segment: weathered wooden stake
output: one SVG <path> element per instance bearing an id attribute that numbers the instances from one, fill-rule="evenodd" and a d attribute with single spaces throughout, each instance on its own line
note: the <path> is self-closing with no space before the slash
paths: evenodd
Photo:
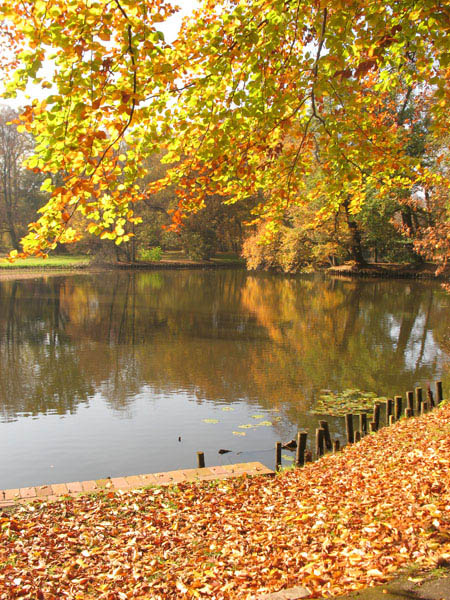
<path id="1" fill-rule="evenodd" d="M 394 410 L 394 402 L 392 399 L 388 399 L 386 402 L 386 424 L 389 425 L 391 421 L 389 417 L 393 416 Z"/>
<path id="2" fill-rule="evenodd" d="M 413 416 L 412 410 L 409 407 L 405 409 L 405 417 L 408 418 Z"/>
<path id="3" fill-rule="evenodd" d="M 202 452 L 197 452 L 197 460 L 198 468 L 205 468 L 205 460 L 204 453 Z"/>
<path id="4" fill-rule="evenodd" d="M 402 415 L 402 396 L 395 396 L 394 400 L 395 406 L 394 412 L 396 420 L 400 419 Z"/>
<path id="5" fill-rule="evenodd" d="M 406 393 L 407 397 L 407 406 L 411 411 L 411 416 L 415 415 L 414 414 L 414 393 L 413 391 L 409 391 Z"/>
<path id="6" fill-rule="evenodd" d="M 345 417 L 346 426 L 347 440 L 348 443 L 353 443 L 354 441 L 354 437 L 353 418 L 353 414 L 346 414 Z"/>
<path id="7" fill-rule="evenodd" d="M 326 420 L 323 420 L 319 421 L 320 428 L 324 430 L 324 441 L 327 451 L 331 451 L 332 449 L 332 442 L 330 433 L 329 429 L 329 425 L 327 421 Z"/>
<path id="8" fill-rule="evenodd" d="M 281 442 L 276 442 L 276 463 L 275 468 L 276 466 L 276 471 L 280 470 L 282 462 L 282 455 L 281 457 L 282 451 L 282 446 Z"/>
<path id="9" fill-rule="evenodd" d="M 389 421 L 388 425 L 391 426 L 395 423 L 395 418 L 393 414 L 392 413 L 389 417 Z"/>
<path id="10" fill-rule="evenodd" d="M 358 430 L 356 430 L 354 434 L 354 436 L 355 442 L 359 442 L 361 439 L 361 432 Z"/>
<path id="11" fill-rule="evenodd" d="M 375 431 L 379 430 L 380 422 L 380 410 L 381 404 L 378 402 L 374 403 L 373 420 L 375 424 Z"/>
<path id="12" fill-rule="evenodd" d="M 296 467 L 300 467 L 304 466 L 305 462 L 305 453 L 307 441 L 307 432 L 298 432 L 297 437 L 296 461 Z"/>
<path id="13" fill-rule="evenodd" d="M 362 437 L 367 434 L 367 413 L 360 413 L 359 418 L 359 426 L 361 434 Z"/>
<path id="14" fill-rule="evenodd" d="M 437 404 L 441 403 L 443 400 L 443 392 L 442 383 L 441 381 L 437 381 L 436 384 L 436 400 Z"/>
<path id="15" fill-rule="evenodd" d="M 373 433 L 377 431 L 376 426 L 376 425 L 375 421 L 371 421 L 369 424 L 370 428 L 370 432 Z"/>
<path id="16" fill-rule="evenodd" d="M 428 412 L 429 410 L 429 403 L 428 401 L 424 401 L 422 404 L 422 414 L 424 414 Z"/>
<path id="17" fill-rule="evenodd" d="M 340 449 L 340 442 L 337 438 L 333 443 L 333 450 L 334 452 L 338 452 Z"/>
<path id="18" fill-rule="evenodd" d="M 316 428 L 316 458 L 318 458 L 324 455 L 324 431 L 322 428 L 318 428 L 317 430 Z"/>
<path id="19" fill-rule="evenodd" d="M 430 408 L 433 408 L 435 405 L 433 395 L 433 393 L 429 384 L 427 386 L 427 400 Z"/>
<path id="20" fill-rule="evenodd" d="M 421 414 L 422 410 L 421 409 L 423 401 L 423 391 L 421 387 L 416 387 L 415 390 L 416 399 L 417 411 L 418 414 Z"/>

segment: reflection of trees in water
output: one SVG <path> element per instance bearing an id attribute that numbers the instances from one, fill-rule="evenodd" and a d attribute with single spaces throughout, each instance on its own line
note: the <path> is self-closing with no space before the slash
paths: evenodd
<path id="1" fill-rule="evenodd" d="M 299 365 L 303 376 L 311 381 L 316 389 L 328 381 L 330 386 L 339 389 L 355 386 L 355 373 L 358 373 L 358 387 L 389 393 L 409 387 L 416 381 L 434 377 L 439 369 L 440 352 L 437 341 L 448 311 L 448 302 L 434 285 L 388 281 L 366 281 L 346 283 L 329 281 L 306 283 L 300 280 L 278 280 L 269 289 L 261 284 L 259 278 L 249 279 L 243 293 L 243 305 L 255 312 L 259 320 L 270 332 L 271 338 L 280 346 L 279 363 Z"/>
<path id="2" fill-rule="evenodd" d="M 64 329 L 68 319 L 60 305 L 62 278 L 50 278 L 49 280 L 4 282 L 0 287 L 0 305 L 7 308 L 0 318 L 0 366 L 2 374 L 0 381 L 0 410 L 5 419 L 10 419 L 20 412 L 33 415 L 51 413 L 63 414 L 75 412 L 79 402 L 84 400 L 92 390 L 90 383 L 80 370 L 76 347 L 65 334 Z"/>
<path id="3" fill-rule="evenodd" d="M 353 282 L 249 275 L 243 271 L 181 272 L 107 273 L 97 276 L 75 276 L 1 283 L 0 288 L 0 364 L 4 375 L 0 380 L 0 406 L 5 418 L 19 413 L 74 412 L 78 403 L 99 392 L 113 409 L 122 410 L 132 405 L 134 398 L 146 385 L 157 394 L 184 390 L 201 399 L 231 401 L 245 399 L 266 408 L 281 407 L 290 421 L 299 421 L 314 394 L 323 387 L 338 389 L 358 387 L 383 393 L 402 392 L 417 382 L 435 378 L 441 364 L 439 344 L 448 340 L 448 299 L 434 284 L 387 281 Z"/>

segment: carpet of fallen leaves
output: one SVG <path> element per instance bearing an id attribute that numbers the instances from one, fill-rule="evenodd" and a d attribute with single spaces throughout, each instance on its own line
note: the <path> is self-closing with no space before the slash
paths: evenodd
<path id="1" fill-rule="evenodd" d="M 302 585 L 309 589 L 312 597 L 325 597 L 383 582 L 399 568 L 411 562 L 425 568 L 450 558 L 450 404 L 422 417 L 402 421 L 317 462 L 297 470 L 286 471 L 274 478 L 261 477 L 198 483 L 120 493 L 109 492 L 49 503 L 34 503 L 0 519 L 0 599 L 34 598 L 39 600 L 84 599 L 164 599 L 177 598 L 252 599 L 259 593 Z"/>

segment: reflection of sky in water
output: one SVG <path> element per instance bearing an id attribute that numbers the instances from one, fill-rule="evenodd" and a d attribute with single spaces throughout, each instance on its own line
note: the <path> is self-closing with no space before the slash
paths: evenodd
<path id="1" fill-rule="evenodd" d="M 13 422 L 2 424 L 2 435 L 0 439 L 0 456 L 8 456 L 8 461 L 3 462 L 0 488 L 56 482 L 69 481 L 170 470 L 174 468 L 196 468 L 196 453 L 200 450 L 205 452 L 208 465 L 263 460 L 271 465 L 274 459 L 274 446 L 277 439 L 289 439 L 296 433 L 291 424 L 282 419 L 277 412 L 253 407 L 244 401 L 234 403 L 232 409 L 226 404 L 206 402 L 182 391 L 172 395 L 158 394 L 146 386 L 125 410 L 111 410 L 100 393 L 89 399 L 89 403 L 78 408 L 76 415 L 49 414 L 44 418 L 19 418 Z M 218 455 L 219 448 L 233 450 L 230 454 Z M 273 427 L 258 424 L 268 421 L 275 422 Z M 203 419 L 214 419 L 219 423 L 206 423 Z M 245 436 L 236 436 L 233 432 L 245 433 Z M 18 439 L 22 440 L 19 446 L 13 442 Z M 250 423 L 251 428 L 240 428 Z M 263 419 L 254 419 L 255 415 Z"/>
<path id="2" fill-rule="evenodd" d="M 443 353 L 435 339 L 432 331 L 426 329 L 427 322 L 425 313 L 419 313 L 416 317 L 410 333 L 407 345 L 404 352 L 404 367 L 409 370 L 414 369 L 422 365 L 432 365 L 440 363 L 445 360 L 445 353 Z M 400 330 L 400 324 L 394 316 L 390 315 L 387 318 L 390 338 L 394 344 L 395 349 L 398 345 Z"/>
<path id="3" fill-rule="evenodd" d="M 432 331 L 427 331 L 424 338 L 414 339 L 410 340 L 404 354 L 405 366 L 411 368 L 426 364 L 431 365 L 439 362 L 444 358 L 444 354 L 440 350 L 434 339 Z"/>
<path id="4" fill-rule="evenodd" d="M 448 389 L 448 371 L 443 372 L 448 350 L 440 346 L 448 336 L 448 311 L 450 300 L 436 284 L 413 282 L 348 282 L 254 274 L 237 271 L 173 272 L 151 273 L 109 273 L 16 282 L 0 282 L 0 308 L 0 336 L 0 457 L 0 488 L 146 472 L 195 466 L 196 451 L 204 450 L 209 465 L 258 459 L 273 467 L 275 441 L 292 439 L 299 428 L 308 428 L 312 435 L 320 417 L 310 411 L 323 388 L 339 392 L 353 387 L 391 397 L 444 376 L 444 389 Z M 273 426 L 238 428 L 243 424 L 255 424 L 254 414 L 262 415 Z M 332 433 L 342 439 L 343 419 L 330 418 Z M 232 449 L 233 453 L 219 456 L 218 448 Z M 219 423 L 204 423 L 204 419 L 217 419 Z M 235 436 L 233 430 L 247 435 Z"/>

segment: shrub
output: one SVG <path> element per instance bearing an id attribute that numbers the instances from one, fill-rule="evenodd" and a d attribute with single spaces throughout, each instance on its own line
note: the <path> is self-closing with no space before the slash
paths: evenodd
<path id="1" fill-rule="evenodd" d="M 139 250 L 139 259 L 143 261 L 159 262 L 162 258 L 162 250 L 160 246 L 155 246 L 157 247 L 149 248 L 145 249 L 143 248 Z"/>

